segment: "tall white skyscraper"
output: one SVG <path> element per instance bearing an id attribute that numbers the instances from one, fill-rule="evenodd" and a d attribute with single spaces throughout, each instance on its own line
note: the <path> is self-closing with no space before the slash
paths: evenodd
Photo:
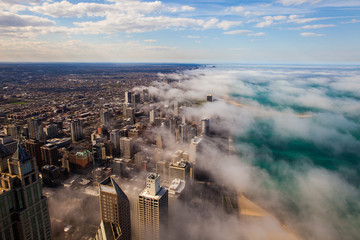
<path id="1" fill-rule="evenodd" d="M 144 190 L 139 194 L 139 240 L 153 240 L 166 239 L 165 233 L 168 221 L 168 190 L 160 186 L 160 176 L 156 174 L 150 174 L 146 180 L 146 186 Z"/>

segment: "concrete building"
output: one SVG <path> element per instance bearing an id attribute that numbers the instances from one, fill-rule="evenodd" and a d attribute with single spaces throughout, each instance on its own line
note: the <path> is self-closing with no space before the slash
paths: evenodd
<path id="1" fill-rule="evenodd" d="M 131 231 L 130 208 L 130 203 L 128 198 L 126 195 L 118 185 L 113 178 L 109 177 L 108 178 L 99 183 L 99 192 L 100 208 L 101 222 L 95 238 L 97 240 L 131 240 Z"/>
<path id="2" fill-rule="evenodd" d="M 4 131 L 8 136 L 12 136 L 16 139 L 19 139 L 20 138 L 21 128 L 20 126 L 13 125 L 9 125 L 5 127 L 4 126 Z"/>
<path id="3" fill-rule="evenodd" d="M 86 151 L 78 152 L 76 153 L 75 158 L 75 164 L 82 167 L 82 168 L 86 168 L 88 164 L 92 162 L 92 155 L 90 151 L 88 150 L 84 150 Z"/>
<path id="4" fill-rule="evenodd" d="M 94 145 L 93 145 L 92 149 L 92 153 L 93 163 L 95 166 L 101 166 L 106 158 L 106 148 L 104 143 L 98 143 Z"/>
<path id="5" fill-rule="evenodd" d="M 44 139 L 44 135 L 42 125 L 41 127 L 41 122 L 39 119 L 32 117 L 28 119 L 27 120 L 28 129 L 29 139 L 43 140 Z"/>
<path id="6" fill-rule="evenodd" d="M 182 180 L 187 181 L 190 179 L 190 163 L 186 161 L 182 160 L 180 161 L 175 163 L 171 163 L 169 166 L 169 178 L 172 179 L 178 179 Z"/>
<path id="7" fill-rule="evenodd" d="M 54 124 L 51 124 L 45 127 L 44 128 L 44 132 L 46 136 L 47 139 L 51 139 L 57 137 L 58 135 L 58 126 Z"/>
<path id="8" fill-rule="evenodd" d="M 41 169 L 42 166 L 45 165 L 43 161 L 42 160 L 41 151 L 40 147 L 44 145 L 44 143 L 38 140 L 30 139 L 31 140 L 27 140 L 25 144 L 27 150 L 33 158 L 34 156 L 37 163 L 38 168 Z"/>
<path id="9" fill-rule="evenodd" d="M 17 149 L 18 142 L 15 140 L 14 140 L 13 136 L 0 135 L 0 144 L 2 144 L 12 153 L 14 153 Z"/>
<path id="10" fill-rule="evenodd" d="M 132 158 L 134 153 L 133 152 L 133 139 L 131 138 L 124 137 L 120 138 L 120 144 L 121 156 L 125 158 Z"/>
<path id="11" fill-rule="evenodd" d="M 52 239 L 51 232 L 50 221 L 46 197 L 42 195 L 42 185 L 39 176 L 36 161 L 19 145 L 17 150 L 11 157 L 11 153 L 2 145 L 0 145 L 0 207 L 1 211 L 0 218 L 0 239 L 12 240 L 35 239 Z"/>
<path id="12" fill-rule="evenodd" d="M 134 124 L 135 122 L 135 111 L 133 107 L 130 107 L 126 108 L 126 115 L 125 113 L 126 118 L 129 118 L 130 120 L 130 124 Z"/>
<path id="13" fill-rule="evenodd" d="M 140 98 L 141 100 L 140 95 L 140 93 L 136 93 L 138 92 L 134 93 L 133 93 L 131 97 L 131 102 L 134 107 L 135 109 L 137 105 L 139 102 L 140 104 Z"/>
<path id="14" fill-rule="evenodd" d="M 81 140 L 83 137 L 83 132 L 81 120 L 73 120 L 70 125 L 71 131 L 71 137 L 73 142 L 75 142 Z"/>
<path id="15" fill-rule="evenodd" d="M 100 122 L 106 129 L 110 129 L 111 125 L 111 115 L 109 111 L 105 110 L 101 110 L 100 113 Z"/>
<path id="16" fill-rule="evenodd" d="M 60 165 L 59 158 L 60 160 L 58 149 L 56 145 L 49 143 L 40 147 L 41 153 L 41 157 L 44 164 L 59 166 Z"/>
<path id="17" fill-rule="evenodd" d="M 201 135 L 205 136 L 209 136 L 210 134 L 210 122 L 209 118 L 203 118 L 201 121 L 202 125 L 200 126 L 202 127 L 201 130 Z"/>
<path id="18" fill-rule="evenodd" d="M 201 147 L 203 139 L 202 137 L 194 137 L 191 141 L 189 148 L 189 161 L 192 163 L 196 163 L 196 161 L 198 157 L 199 152 L 201 151 Z"/>
<path id="19" fill-rule="evenodd" d="M 132 97 L 132 92 L 126 91 L 125 94 L 125 103 L 127 104 L 131 103 Z"/>
<path id="20" fill-rule="evenodd" d="M 110 132 L 110 140 L 113 146 L 113 155 L 116 156 L 120 154 L 120 131 L 119 129 L 115 129 Z"/>
<path id="21" fill-rule="evenodd" d="M 155 122 L 155 110 L 154 109 L 150 111 L 149 114 L 150 121 L 148 122 L 153 123 Z"/>
<path id="22" fill-rule="evenodd" d="M 146 186 L 144 190 L 139 194 L 139 240 L 151 240 L 168 239 L 165 235 L 166 230 L 168 223 L 168 190 L 160 186 L 160 176 L 156 174 L 150 174 L 146 180 Z"/>

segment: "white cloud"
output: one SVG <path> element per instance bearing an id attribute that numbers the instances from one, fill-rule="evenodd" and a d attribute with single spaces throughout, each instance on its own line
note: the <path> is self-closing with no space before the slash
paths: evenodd
<path id="1" fill-rule="evenodd" d="M 54 26 L 55 22 L 45 18 L 29 15 L 19 15 L 14 13 L 4 12 L 0 12 L 0 27 L 23 27 L 32 26 L 36 27 L 47 26 Z"/>
<path id="2" fill-rule="evenodd" d="M 300 33 L 301 36 L 308 37 L 314 37 L 325 36 L 323 34 L 319 34 L 310 32 L 303 32 L 305 33 Z"/>
<path id="3" fill-rule="evenodd" d="M 94 3 L 82 2 L 75 4 L 73 4 L 65 0 L 51 3 L 45 2 L 43 5 L 39 6 L 30 7 L 29 10 L 35 12 L 54 17 L 76 17 L 91 16 L 89 17 L 98 16 L 105 16 L 109 14 L 120 14 L 125 13 L 129 14 L 140 13 L 150 13 L 158 11 L 164 7 L 160 1 L 149 2 L 131 1 L 126 1 L 116 2 L 113 4 L 106 4 Z"/>
<path id="4" fill-rule="evenodd" d="M 289 16 L 289 19 L 287 22 L 297 23 L 298 24 L 302 24 L 314 21 L 317 21 L 329 19 L 328 17 L 314 18 L 300 18 L 294 17 L 290 18 L 292 16 Z"/>
<path id="5" fill-rule="evenodd" d="M 199 27 L 206 26 L 207 22 L 200 20 L 189 18 L 181 18 L 162 16 L 152 17 L 148 17 L 142 14 L 129 15 L 123 14 L 111 14 L 113 15 L 108 15 L 106 19 L 99 21 L 95 22 L 91 21 L 85 22 L 75 22 L 74 24 L 82 28 L 78 30 L 81 33 L 89 34 L 108 33 L 125 32 L 129 33 L 138 32 L 155 31 L 155 30 L 180 27 Z"/>
<path id="6" fill-rule="evenodd" d="M 238 34 L 242 35 L 240 34 L 248 34 L 252 32 L 251 30 L 234 30 L 232 31 L 228 31 L 223 33 L 229 35 L 234 35 Z"/>
<path id="7" fill-rule="evenodd" d="M 334 27 L 337 25 L 331 24 L 317 24 L 313 25 L 307 25 L 297 28 L 298 29 L 312 29 L 325 28 L 330 27 Z"/>
<path id="8" fill-rule="evenodd" d="M 144 42 L 148 42 L 153 43 L 158 41 L 154 39 L 153 39 L 145 39 Z"/>
<path id="9" fill-rule="evenodd" d="M 198 36 L 194 36 L 190 35 L 186 37 L 192 39 L 198 39 L 202 37 Z"/>
<path id="10" fill-rule="evenodd" d="M 340 22 L 343 24 L 355 23 L 359 23 L 360 21 L 360 20 L 354 19 L 352 19 L 352 20 L 344 22 Z"/>
<path id="11" fill-rule="evenodd" d="M 38 4 L 44 1 L 46 0 L 25 0 L 27 1 L 23 0 L 1 0 L 0 3 L 16 4 Z"/>
<path id="12" fill-rule="evenodd" d="M 242 23 L 242 21 L 232 21 L 224 20 L 216 24 L 216 27 L 220 28 L 224 30 L 230 29 L 230 28 L 241 25 Z"/>
<path id="13" fill-rule="evenodd" d="M 12 41 L 0 40 L 0 44 L 2 47 L 0 50 L 0 61 L 8 60 L 9 61 L 36 61 L 45 62 L 62 61 L 93 62 L 104 61 L 108 62 L 129 61 L 137 62 L 146 60 L 157 61 L 163 61 L 163 59 L 176 60 L 186 58 L 187 53 L 180 51 L 174 47 L 168 46 L 155 45 L 149 46 L 135 41 L 117 42 L 109 44 L 87 43 L 83 41 L 75 40 L 67 40 L 65 39 L 59 43 L 55 42 L 39 41 L 34 40 L 30 41 L 27 41 L 23 39 L 15 39 Z"/>
<path id="14" fill-rule="evenodd" d="M 257 33 L 251 33 L 247 35 L 249 36 L 263 36 L 267 35 L 263 32 L 259 32 Z"/>
<path id="15" fill-rule="evenodd" d="M 288 17 L 283 15 L 280 15 L 276 16 L 264 16 L 263 19 L 264 21 L 258 23 L 255 27 L 261 28 L 270 26 L 274 24 L 275 23 L 286 20 L 287 18 Z"/>
<path id="16" fill-rule="evenodd" d="M 203 26 L 204 29 L 212 28 L 216 27 L 217 23 L 218 25 L 219 20 L 216 18 L 211 18 L 211 19 L 204 23 Z"/>
<path id="17" fill-rule="evenodd" d="M 183 11 L 194 11 L 195 9 L 195 7 L 187 6 L 182 6 L 181 9 Z"/>
<path id="18" fill-rule="evenodd" d="M 246 34 L 248 36 L 263 36 L 266 34 L 263 32 L 253 33 L 253 31 L 249 30 L 232 30 L 234 31 L 230 31 L 224 32 L 224 34 L 229 35 L 244 35 Z"/>
<path id="19" fill-rule="evenodd" d="M 184 12 L 195 11 L 196 8 L 194 7 L 189 6 L 185 5 L 183 6 L 165 6 L 162 8 L 166 10 L 164 11 L 168 11 L 173 13 L 180 12 Z"/>
<path id="20" fill-rule="evenodd" d="M 244 11 L 246 9 L 242 6 L 233 6 L 228 9 L 228 10 L 232 12 L 236 12 L 240 13 Z"/>
<path id="21" fill-rule="evenodd" d="M 227 12 L 236 13 L 240 14 L 247 17 L 252 15 L 255 16 L 263 15 L 265 14 L 264 12 L 260 12 L 255 10 L 253 11 L 254 10 L 249 11 L 251 10 L 246 10 L 247 8 L 246 9 L 242 6 L 233 6 L 226 9 Z"/>
<path id="22" fill-rule="evenodd" d="M 266 20 L 261 22 L 260 22 L 255 25 L 255 27 L 261 28 L 270 26 L 274 23 L 273 22 L 272 20 Z"/>
<path id="23" fill-rule="evenodd" d="M 323 0 L 278 0 L 277 2 L 281 3 L 281 4 L 286 6 L 293 5 L 299 5 L 307 3 L 310 4 L 315 4 L 320 2 Z"/>

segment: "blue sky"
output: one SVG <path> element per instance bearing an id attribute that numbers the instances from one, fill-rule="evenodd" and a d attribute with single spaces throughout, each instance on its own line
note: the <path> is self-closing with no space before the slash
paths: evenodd
<path id="1" fill-rule="evenodd" d="M 360 0 L 313 0 L 233 1 L 201 0 L 196 2 L 185 0 L 181 1 L 101 0 L 85 0 L 81 1 L 67 0 L 60 1 L 56 0 L 0 0 L 0 61 L 5 62 L 27 61 L 32 62 L 181 62 L 216 63 L 236 62 L 243 63 L 306 63 L 343 64 L 360 64 Z"/>

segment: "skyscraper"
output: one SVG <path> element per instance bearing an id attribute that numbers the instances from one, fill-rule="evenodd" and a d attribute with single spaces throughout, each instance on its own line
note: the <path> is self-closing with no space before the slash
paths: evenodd
<path id="1" fill-rule="evenodd" d="M 146 186 L 144 190 L 139 194 L 139 232 L 140 240 L 153 240 L 166 239 L 165 233 L 167 225 L 168 217 L 168 190 L 160 186 L 160 176 L 156 174 L 150 174 L 146 180 Z"/>
<path id="2" fill-rule="evenodd" d="M 210 134 L 210 122 L 209 118 L 204 118 L 200 121 L 202 122 L 201 135 L 205 136 L 209 136 Z"/>
<path id="3" fill-rule="evenodd" d="M 101 110 L 100 113 L 100 119 L 101 125 L 102 123 L 104 127 L 108 129 L 111 127 L 111 115 L 109 111 L 105 110 Z"/>
<path id="4" fill-rule="evenodd" d="M 93 164 L 96 166 L 101 166 L 104 162 L 106 158 L 106 151 L 105 144 L 103 143 L 96 143 L 96 144 L 92 146 L 92 152 Z"/>
<path id="5" fill-rule="evenodd" d="M 154 109 L 149 112 L 150 123 L 154 123 L 155 121 L 155 110 Z"/>
<path id="6" fill-rule="evenodd" d="M 34 156 L 37 163 L 38 168 L 40 168 L 45 164 L 42 159 L 41 153 L 41 149 L 40 149 L 44 144 L 44 143 L 38 140 L 30 139 L 25 142 L 25 145 L 27 150 L 33 158 Z"/>
<path id="7" fill-rule="evenodd" d="M 120 142 L 121 156 L 123 156 L 125 158 L 132 158 L 133 156 L 133 140 L 132 138 L 122 137 L 121 139 L 120 137 Z"/>
<path id="8" fill-rule="evenodd" d="M 201 137 L 194 137 L 191 141 L 190 145 L 189 146 L 189 160 L 191 163 L 195 163 L 197 160 L 199 152 L 201 151 L 203 138 Z"/>
<path id="9" fill-rule="evenodd" d="M 129 107 L 127 108 L 126 109 L 126 114 L 125 114 L 127 118 L 130 118 L 130 123 L 133 124 L 135 123 L 135 111 L 133 107 Z"/>
<path id="10" fill-rule="evenodd" d="M 73 120 L 71 123 L 70 128 L 71 126 L 71 137 L 73 142 L 78 141 L 81 139 L 82 139 L 83 135 L 82 125 L 81 120 Z"/>
<path id="11" fill-rule="evenodd" d="M 131 232 L 130 209 L 130 204 L 128 198 L 118 185 L 113 178 L 109 177 L 100 183 L 99 182 L 100 213 L 101 217 L 101 221 L 100 226 L 95 237 L 96 240 L 131 240 Z"/>
<path id="12" fill-rule="evenodd" d="M 46 164 L 53 165 L 57 165 L 57 167 L 60 163 L 59 160 L 60 158 L 58 148 L 55 144 L 49 143 L 40 147 L 41 153 L 41 157 L 42 161 Z"/>
<path id="13" fill-rule="evenodd" d="M 126 91 L 125 94 L 125 103 L 131 103 L 132 97 L 132 92 Z"/>
<path id="14" fill-rule="evenodd" d="M 44 140 L 44 134 L 43 129 L 41 125 L 41 121 L 39 119 L 32 117 L 28 119 L 27 118 L 27 122 L 29 134 L 29 138 L 31 139 Z"/>
<path id="15" fill-rule="evenodd" d="M 190 163 L 186 161 L 182 160 L 177 162 L 169 164 L 169 178 L 172 179 L 178 179 L 182 180 L 187 181 L 190 179 Z"/>
<path id="16" fill-rule="evenodd" d="M 118 155 L 120 152 L 120 131 L 119 129 L 115 129 L 110 132 L 110 140 L 113 145 L 114 152 L 114 156 Z"/>
<path id="17" fill-rule="evenodd" d="M 44 128 L 44 132 L 47 138 L 47 139 L 51 139 L 57 137 L 58 133 L 58 126 L 55 124 L 51 124 L 49 125 Z"/>
<path id="18" fill-rule="evenodd" d="M 51 235 L 50 220 L 48 210 L 46 197 L 42 196 L 42 185 L 39 177 L 38 170 L 35 160 L 19 144 L 16 152 L 11 156 L 4 146 L 0 145 L 0 213 L 0 239 L 12 240 L 33 239 L 51 239 Z"/>
<path id="19" fill-rule="evenodd" d="M 137 104 L 140 103 L 140 93 L 134 92 L 136 93 L 133 93 L 131 97 L 132 99 L 131 98 L 131 103 L 132 103 L 135 109 L 136 109 Z"/>

